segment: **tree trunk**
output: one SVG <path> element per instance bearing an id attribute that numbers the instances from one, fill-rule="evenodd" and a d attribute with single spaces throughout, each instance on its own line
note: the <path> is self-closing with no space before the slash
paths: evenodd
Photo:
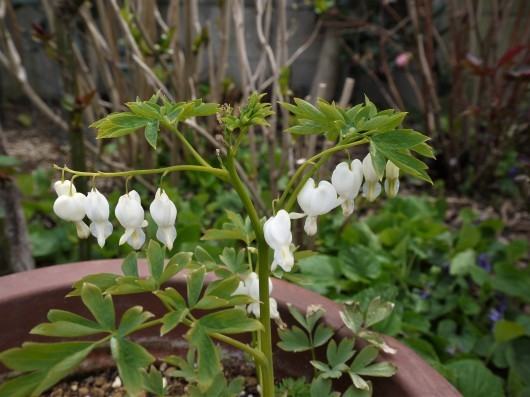
<path id="1" fill-rule="evenodd" d="M 33 258 L 26 224 L 21 205 L 21 199 L 22 195 L 12 179 L 9 176 L 0 174 L 0 211 L 0 230 L 0 275 L 13 272 L 19 272 L 35 268 L 35 264 Z M 3 133 L 0 124 L 0 155 L 7 156 Z"/>

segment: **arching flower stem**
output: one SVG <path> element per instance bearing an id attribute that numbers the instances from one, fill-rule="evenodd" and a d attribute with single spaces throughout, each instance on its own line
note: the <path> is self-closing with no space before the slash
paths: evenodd
<path id="1" fill-rule="evenodd" d="M 182 134 L 178 129 L 170 123 L 166 121 L 161 121 L 161 125 L 165 127 L 176 135 L 177 137 L 186 148 L 199 163 L 200 164 L 205 167 L 213 168 L 195 149 Z"/>
<path id="2" fill-rule="evenodd" d="M 208 166 L 190 165 L 181 165 L 166 167 L 155 169 L 139 170 L 135 170 L 115 172 L 95 172 L 75 171 L 65 166 L 61 167 L 54 164 L 54 168 L 63 172 L 67 172 L 75 176 L 96 177 L 105 177 L 109 178 L 116 177 L 155 174 L 162 174 L 172 172 L 192 171 L 199 172 L 203 172 L 211 174 L 226 182 L 229 182 L 229 176 L 227 171 L 225 170 Z"/>
<path id="3" fill-rule="evenodd" d="M 280 199 L 277 202 L 275 207 L 276 211 L 284 208 L 288 213 L 294 204 L 299 193 L 307 181 L 314 173 L 333 153 L 369 142 L 369 139 L 364 138 L 357 141 L 348 143 L 343 143 L 317 154 L 306 161 L 300 166 L 290 180 Z M 311 165 L 314 165 L 313 169 L 306 173 L 293 191 L 292 189 L 297 180 L 306 168 Z"/>

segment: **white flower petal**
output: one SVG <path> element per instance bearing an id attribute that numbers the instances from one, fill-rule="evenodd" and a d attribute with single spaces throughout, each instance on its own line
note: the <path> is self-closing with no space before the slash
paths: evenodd
<path id="1" fill-rule="evenodd" d="M 391 179 L 397 179 L 399 176 L 400 169 L 394 164 L 389 160 L 388 159 L 386 166 L 386 178 Z"/>
<path id="2" fill-rule="evenodd" d="M 312 216 L 308 216 L 305 222 L 304 227 L 304 231 L 310 236 L 314 236 L 317 232 L 317 217 Z"/>
<path id="3" fill-rule="evenodd" d="M 279 210 L 277 215 L 268 219 L 264 225 L 264 236 L 267 243 L 272 249 L 277 250 L 286 245 L 288 246 L 292 241 L 291 224 L 289 214 L 284 210 Z"/>
<path id="4" fill-rule="evenodd" d="M 367 180 L 364 184 L 363 187 L 363 193 L 366 198 L 371 202 L 372 202 L 380 195 L 381 191 L 381 186 L 377 181 L 373 182 L 371 182 Z"/>
<path id="5" fill-rule="evenodd" d="M 74 185 L 73 186 L 70 180 L 65 180 L 63 181 L 59 181 L 55 182 L 54 187 L 55 190 L 58 196 L 66 195 L 70 195 L 71 191 L 72 195 L 76 193 L 76 189 Z"/>
<path id="6" fill-rule="evenodd" d="M 84 205 L 86 198 L 82 193 L 76 193 L 71 196 L 67 195 L 61 195 L 55 200 L 53 208 L 57 216 L 64 220 L 72 222 L 79 222 L 84 218 L 86 214 Z"/>
<path id="7" fill-rule="evenodd" d="M 79 239 L 85 239 L 89 237 L 90 235 L 90 230 L 88 226 L 82 221 L 77 221 L 76 223 L 75 221 L 76 231 Z"/>
<path id="8" fill-rule="evenodd" d="M 168 227 L 159 227 L 156 234 L 157 239 L 165 245 L 169 249 L 167 250 L 172 250 L 174 241 L 175 241 L 177 234 L 176 229 L 173 225 Z"/>
<path id="9" fill-rule="evenodd" d="M 150 204 L 150 211 L 154 221 L 158 226 L 163 227 L 173 226 L 175 224 L 177 213 L 176 205 L 172 202 L 164 191 L 159 188 L 156 193 L 154 201 Z"/>
<path id="10" fill-rule="evenodd" d="M 350 166 L 347 162 L 343 162 L 337 165 L 332 175 L 332 184 L 338 194 L 342 197 L 348 200 L 352 200 L 358 195 L 363 179 L 362 163 L 357 159 L 355 159 Z"/>
<path id="11" fill-rule="evenodd" d="M 136 228 L 133 232 L 127 241 L 128 244 L 135 250 L 139 250 L 145 242 L 146 236 L 144 232 L 141 228 Z"/>
<path id="12" fill-rule="evenodd" d="M 362 164 L 364 177 L 367 183 L 368 182 L 376 182 L 380 179 L 377 174 L 373 166 L 372 159 L 370 154 L 368 154 L 363 160 Z"/>

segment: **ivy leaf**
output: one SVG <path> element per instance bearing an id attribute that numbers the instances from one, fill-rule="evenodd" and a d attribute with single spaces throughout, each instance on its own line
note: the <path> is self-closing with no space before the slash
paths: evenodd
<path id="1" fill-rule="evenodd" d="M 131 395 L 135 395 L 139 393 L 143 387 L 142 376 L 142 369 L 146 368 L 155 361 L 155 358 L 140 345 L 120 337 L 112 337 L 110 341 L 111 352 L 113 357 L 116 362 L 119 374 L 123 382 L 124 386 Z"/>

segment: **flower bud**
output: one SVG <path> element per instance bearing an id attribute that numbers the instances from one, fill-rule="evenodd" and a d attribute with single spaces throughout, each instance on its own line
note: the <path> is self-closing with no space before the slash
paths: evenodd
<path id="1" fill-rule="evenodd" d="M 369 153 L 364 159 L 362 163 L 364 177 L 365 179 L 365 183 L 363 186 L 363 193 L 368 200 L 372 202 L 379 196 L 381 191 L 381 187 L 379 183 L 379 178 L 373 166 L 371 156 Z"/>
<path id="2" fill-rule="evenodd" d="M 396 196 L 399 190 L 399 168 L 395 165 L 389 160 L 386 165 L 386 179 L 384 184 L 385 190 L 388 196 L 392 198 Z"/>

